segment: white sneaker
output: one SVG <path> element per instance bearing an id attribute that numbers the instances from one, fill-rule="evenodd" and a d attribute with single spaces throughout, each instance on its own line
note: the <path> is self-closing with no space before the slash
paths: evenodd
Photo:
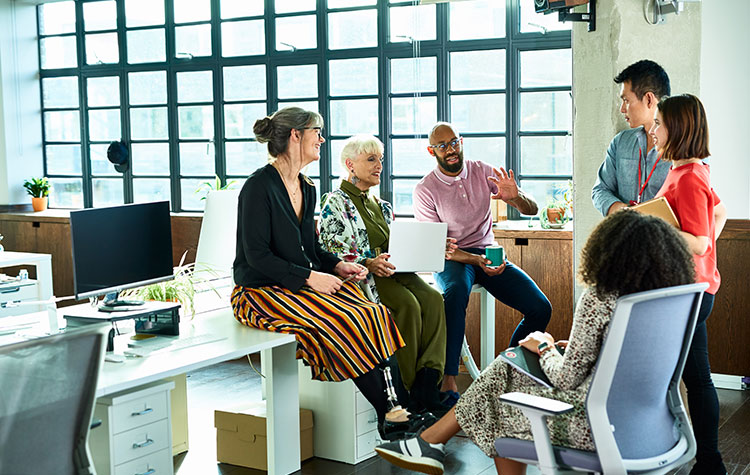
<path id="1" fill-rule="evenodd" d="M 444 472 L 443 462 L 445 458 L 444 444 L 430 444 L 423 440 L 419 434 L 415 436 L 404 440 L 390 442 L 382 444 L 376 447 L 375 450 L 381 457 L 393 464 L 402 468 L 432 475 L 442 475 Z"/>

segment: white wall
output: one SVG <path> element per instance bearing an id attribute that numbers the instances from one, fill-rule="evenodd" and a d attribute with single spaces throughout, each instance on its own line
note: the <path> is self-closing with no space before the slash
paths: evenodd
<path id="1" fill-rule="evenodd" d="M 11 204 L 28 203 L 29 199 L 22 187 L 23 180 L 35 176 L 41 176 L 43 172 L 41 141 L 40 97 L 38 71 L 38 54 L 36 32 L 36 11 L 34 6 L 26 3 L 19 3 L 14 0 L 0 0 L 0 204 Z"/>
<path id="2" fill-rule="evenodd" d="M 729 218 L 750 219 L 750 119 L 750 0 L 707 0 L 702 3 L 702 45 L 700 78 L 701 82 L 701 99 L 706 109 L 709 121 L 712 185 L 727 208 Z"/>

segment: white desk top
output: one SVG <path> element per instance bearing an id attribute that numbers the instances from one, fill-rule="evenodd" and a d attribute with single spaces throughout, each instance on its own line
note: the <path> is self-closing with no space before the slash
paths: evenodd
<path id="1" fill-rule="evenodd" d="M 172 376 L 282 345 L 295 342 L 295 336 L 254 329 L 241 324 L 233 318 L 231 307 L 198 315 L 191 321 L 180 323 L 180 337 L 186 337 L 207 333 L 228 337 L 222 340 L 167 352 L 162 352 L 146 357 L 127 357 L 124 363 L 104 362 L 98 382 L 96 396 L 100 397 Z M 119 349 L 116 340 L 115 353 Z"/>
<path id="2" fill-rule="evenodd" d="M 7 267 L 19 265 L 28 265 L 34 262 L 51 261 L 51 254 L 46 254 L 30 253 L 9 251 L 5 250 L 6 251 L 0 251 L 0 267 Z"/>

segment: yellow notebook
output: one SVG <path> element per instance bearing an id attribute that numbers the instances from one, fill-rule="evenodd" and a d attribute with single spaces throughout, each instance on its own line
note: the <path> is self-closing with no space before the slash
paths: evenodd
<path id="1" fill-rule="evenodd" d="M 662 196 L 631 207 L 633 209 L 645 214 L 658 217 L 664 220 L 678 229 L 681 229 L 677 218 L 666 199 Z"/>

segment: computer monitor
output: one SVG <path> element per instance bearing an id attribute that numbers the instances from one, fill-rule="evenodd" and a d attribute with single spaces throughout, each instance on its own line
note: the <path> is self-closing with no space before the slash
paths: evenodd
<path id="1" fill-rule="evenodd" d="M 172 279 L 173 271 L 171 228 L 169 205 L 167 201 L 80 210 L 70 212 L 74 286 L 76 299 L 105 295 L 104 304 L 111 307 L 136 304 L 132 301 L 124 302 L 117 299 L 118 293 L 123 290 Z"/>

